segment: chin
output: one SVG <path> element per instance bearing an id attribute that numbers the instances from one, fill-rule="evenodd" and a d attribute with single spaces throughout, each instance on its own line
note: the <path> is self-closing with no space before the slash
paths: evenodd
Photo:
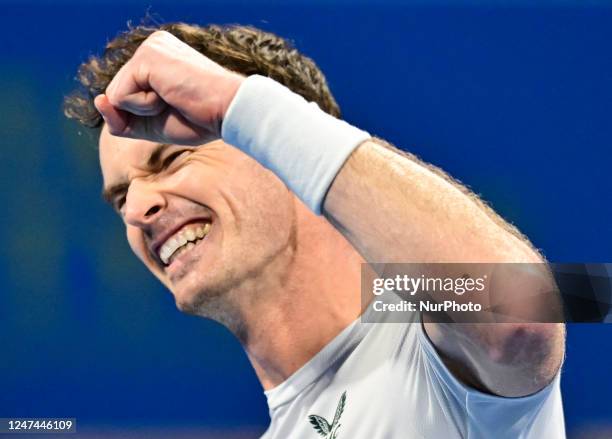
<path id="1" fill-rule="evenodd" d="M 203 305 L 205 301 L 200 294 L 189 293 L 185 292 L 178 292 L 172 291 L 175 301 L 176 306 L 178 310 L 184 313 L 192 315 L 199 315 Z"/>
<path id="2" fill-rule="evenodd" d="M 199 288 L 191 282 L 187 282 L 187 279 L 183 279 L 177 284 L 175 284 L 169 289 L 174 297 L 177 308 L 182 312 L 189 314 L 195 314 L 200 304 L 204 301 L 202 297 L 201 288 Z"/>
<path id="3" fill-rule="evenodd" d="M 210 311 L 218 306 L 218 300 L 221 295 L 217 289 L 207 286 L 205 280 L 198 276 L 194 279 L 184 278 L 170 289 L 174 297 L 177 309 L 183 313 L 205 317 L 209 317 Z"/>
<path id="4" fill-rule="evenodd" d="M 190 315 L 198 315 L 198 310 L 194 303 L 190 301 L 178 300 L 180 299 L 176 298 L 175 299 L 176 308 L 181 312 Z"/>

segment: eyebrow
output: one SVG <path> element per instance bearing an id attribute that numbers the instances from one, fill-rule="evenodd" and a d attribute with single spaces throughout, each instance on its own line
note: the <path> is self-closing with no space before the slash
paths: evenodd
<path id="1" fill-rule="evenodd" d="M 117 195 L 125 192 L 128 190 L 130 182 L 128 181 L 123 181 L 102 189 L 102 198 L 108 203 L 112 205 L 114 199 Z M 163 143 L 157 145 L 149 157 L 146 163 L 146 169 L 149 170 L 157 169 L 161 163 L 162 154 L 172 145 Z"/>
<path id="2" fill-rule="evenodd" d="M 160 160 L 163 154 L 171 145 L 163 143 L 157 145 L 154 150 L 151 154 L 147 162 L 146 168 L 153 169 L 157 168 L 160 164 Z"/>

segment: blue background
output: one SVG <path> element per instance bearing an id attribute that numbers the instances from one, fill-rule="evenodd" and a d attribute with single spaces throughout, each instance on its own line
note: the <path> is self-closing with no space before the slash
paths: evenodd
<path id="1" fill-rule="evenodd" d="M 611 164 L 612 115 L 612 10 L 600 2 L 510 2 L 284 2 L 100 2 L 0 2 L 2 25 L 0 32 L 0 204 L 0 417 L 77 417 L 79 429 L 189 426 L 261 433 L 269 421 L 262 391 L 239 344 L 220 325 L 178 313 L 171 297 L 130 253 L 120 221 L 99 198 L 101 184 L 94 136 L 61 116 L 61 98 L 76 85 L 73 80 L 78 64 L 101 49 L 130 19 L 138 23 L 148 8 L 159 20 L 251 24 L 290 38 L 299 49 L 316 60 L 326 74 L 346 119 L 446 170 L 488 201 L 505 218 L 519 227 L 552 262 L 611 262 L 612 239 Z M 570 437 L 579 437 L 590 425 L 612 425 L 612 325 L 570 325 L 563 383 L 565 414 Z"/>

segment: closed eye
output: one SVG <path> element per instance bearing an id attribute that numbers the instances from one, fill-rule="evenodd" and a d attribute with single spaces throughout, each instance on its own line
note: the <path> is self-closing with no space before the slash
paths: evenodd
<path id="1" fill-rule="evenodd" d="M 126 201 L 127 194 L 129 187 L 129 183 L 122 183 L 108 190 L 105 190 L 103 194 L 103 198 L 111 203 L 114 209 L 118 212 L 120 212 Z M 156 173 L 166 169 L 180 156 L 187 152 L 193 151 L 193 149 L 180 149 L 170 154 L 161 161 L 156 160 L 157 163 L 151 167 L 150 172 L 154 172 Z"/>
<path id="2" fill-rule="evenodd" d="M 172 163 L 177 158 L 182 155 L 186 152 L 190 152 L 193 150 L 189 149 L 182 149 L 184 150 L 179 150 L 172 153 L 167 156 L 162 162 L 160 168 L 163 169 L 167 169 Z"/>

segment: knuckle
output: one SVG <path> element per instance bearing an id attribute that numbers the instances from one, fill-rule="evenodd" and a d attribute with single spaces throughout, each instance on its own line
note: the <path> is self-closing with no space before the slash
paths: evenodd
<path id="1" fill-rule="evenodd" d="M 108 100 L 110 104 L 114 107 L 120 107 L 122 103 L 122 99 L 121 98 L 116 90 L 116 86 L 111 89 L 107 89 L 106 94 Z"/>
<path id="2" fill-rule="evenodd" d="M 107 89 L 105 93 L 109 103 L 114 107 L 117 107 L 119 103 L 117 98 L 116 94 L 113 89 Z"/>
<path id="3" fill-rule="evenodd" d="M 166 31 L 159 30 L 150 34 L 141 44 L 134 55 L 135 56 L 140 55 L 144 52 L 149 54 L 154 53 L 160 52 L 161 47 L 166 43 L 171 35 L 170 33 Z"/>
<path id="4" fill-rule="evenodd" d="M 170 33 L 164 30 L 157 30 L 150 34 L 149 38 L 166 38 L 169 34 Z"/>
<path id="5" fill-rule="evenodd" d="M 146 45 L 151 46 L 157 43 L 167 40 L 171 35 L 168 31 L 158 30 L 149 35 L 149 36 L 145 41 L 143 44 L 148 44 Z"/>

